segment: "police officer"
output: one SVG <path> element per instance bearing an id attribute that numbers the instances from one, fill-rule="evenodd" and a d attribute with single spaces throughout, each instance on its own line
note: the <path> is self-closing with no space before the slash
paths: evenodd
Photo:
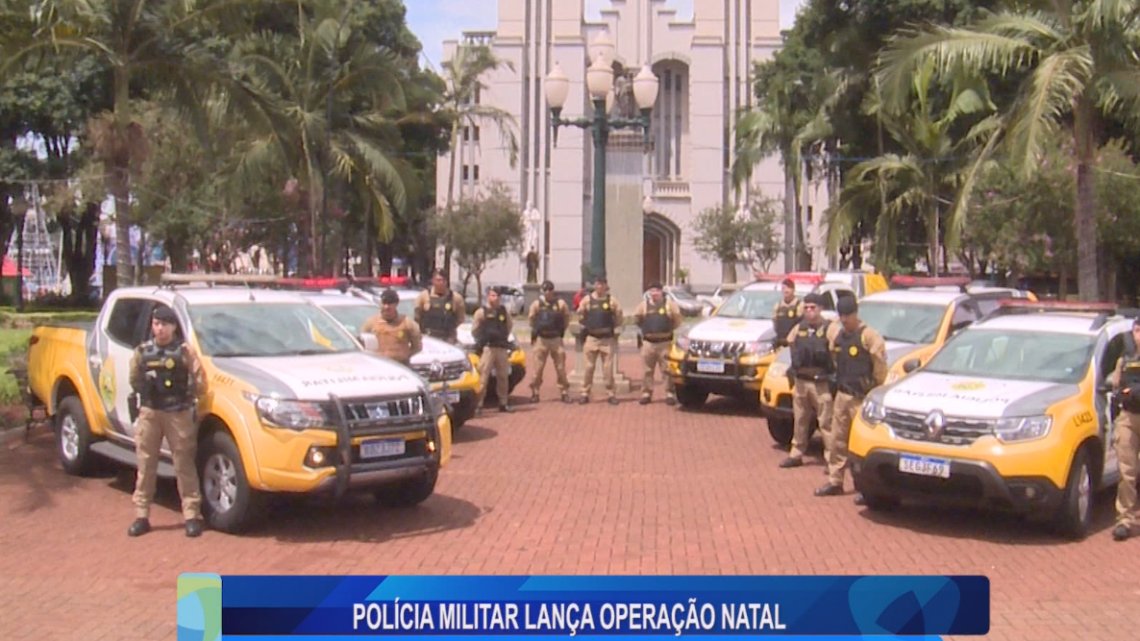
<path id="1" fill-rule="evenodd" d="M 1120 479 L 1117 486 L 1116 509 L 1117 513 L 1116 524 L 1112 532 L 1114 541 L 1123 541 L 1131 536 L 1133 527 L 1140 521 L 1140 512 L 1137 508 L 1137 478 L 1140 467 L 1140 348 L 1140 317 L 1133 321 L 1130 339 L 1125 341 L 1126 348 L 1116 366 L 1111 381 L 1121 401 L 1121 410 L 1114 422 L 1113 444 L 1119 465 Z"/>
<path id="2" fill-rule="evenodd" d="M 185 526 L 185 534 L 189 537 L 199 537 L 203 530 L 199 479 L 196 468 L 197 432 L 193 411 L 198 394 L 204 390 L 204 378 L 197 356 L 180 334 L 178 318 L 174 311 L 165 305 L 159 305 L 152 313 L 151 330 L 154 337 L 136 348 L 130 364 L 129 379 L 132 389 L 139 399 L 139 412 L 136 424 L 136 449 L 138 468 L 133 500 L 136 510 L 136 518 L 128 529 L 129 536 L 137 537 L 150 531 L 149 512 L 155 491 L 160 451 L 164 436 L 171 450 Z"/>
<path id="3" fill-rule="evenodd" d="M 821 315 L 822 295 L 812 293 L 805 296 L 803 303 L 804 319 L 785 337 L 791 352 L 791 365 L 787 375 L 793 390 L 794 431 L 789 456 L 780 463 L 781 468 L 800 467 L 809 442 L 811 420 L 816 419 L 821 429 L 830 426 L 833 400 L 830 380 L 834 371 L 830 346 L 830 342 L 839 329 Z"/>
<path id="4" fill-rule="evenodd" d="M 837 305 L 841 326 L 838 331 L 831 332 L 830 345 L 835 373 L 835 392 L 830 426 L 822 431 L 828 468 L 828 482 L 815 491 L 816 496 L 842 495 L 848 458 L 847 453 L 850 426 L 866 394 L 872 389 L 884 383 L 887 371 L 885 342 L 879 333 L 862 323 L 857 314 L 858 307 L 854 297 L 842 297 Z"/>
<path id="5" fill-rule="evenodd" d="M 398 312 L 399 297 L 395 291 L 388 289 L 381 294 L 381 311 L 365 321 L 360 332 L 374 334 L 378 344 L 378 353 L 386 357 L 406 365 L 410 364 L 410 358 L 423 349 L 421 330 L 416 322 Z"/>
<path id="6" fill-rule="evenodd" d="M 481 385 L 476 397 L 476 411 L 480 414 L 492 371 L 496 378 L 497 392 L 500 412 L 513 412 L 509 404 L 509 383 L 510 367 L 509 358 L 512 323 L 511 316 L 501 304 L 498 292 L 489 286 L 486 291 L 486 304 L 473 314 L 472 334 L 476 342 L 476 351 L 481 354 L 480 365 Z"/>
<path id="7" fill-rule="evenodd" d="M 440 270 L 435 270 L 432 276 L 432 286 L 418 296 L 415 303 L 414 319 L 424 334 L 453 344 L 457 343 L 457 329 L 465 320 L 465 307 L 463 297 L 448 288 L 445 274 Z"/>
<path id="8" fill-rule="evenodd" d="M 554 284 L 548 280 L 541 284 L 542 296 L 532 304 L 528 311 L 528 317 L 532 333 L 532 344 L 534 345 L 535 375 L 531 383 L 531 401 L 537 403 L 543 379 L 543 373 L 548 356 L 553 363 L 561 398 L 564 403 L 570 402 L 569 391 L 569 383 L 566 371 L 566 353 L 563 343 L 564 336 L 570 322 L 570 309 L 564 301 L 556 297 Z"/>
<path id="9" fill-rule="evenodd" d="M 782 280 L 782 298 L 775 306 L 773 313 L 776 347 L 787 346 L 787 337 L 801 320 L 803 316 L 803 303 L 795 294 L 795 283 L 789 278 Z"/>
<path id="10" fill-rule="evenodd" d="M 613 369 L 613 359 L 617 352 L 617 340 L 623 321 L 623 315 L 619 304 L 609 293 L 608 282 L 605 274 L 596 275 L 594 291 L 590 295 L 583 298 L 577 310 L 586 335 L 583 352 L 586 364 L 584 369 L 582 395 L 579 401 L 583 405 L 589 402 L 596 362 L 601 357 L 605 384 L 608 395 L 608 402 L 612 405 L 618 405 Z"/>
<path id="11" fill-rule="evenodd" d="M 654 372 L 659 366 L 664 382 L 667 405 L 675 405 L 676 401 L 673 382 L 667 371 L 666 357 L 672 342 L 674 331 L 679 327 L 683 320 L 679 307 L 671 300 L 665 298 L 661 282 L 654 282 L 649 287 L 649 301 L 643 300 L 634 311 L 635 320 L 641 331 L 643 342 L 641 348 L 641 355 L 644 366 L 643 391 L 639 403 L 644 405 L 650 403 L 654 386 Z"/>

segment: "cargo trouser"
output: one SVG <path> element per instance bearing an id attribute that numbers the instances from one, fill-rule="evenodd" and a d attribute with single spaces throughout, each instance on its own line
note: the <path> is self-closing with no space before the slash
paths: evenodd
<path id="1" fill-rule="evenodd" d="M 509 377 L 510 373 L 509 352 L 508 348 L 486 346 L 483 350 L 480 361 L 480 377 L 481 381 L 480 390 L 477 394 L 475 408 L 481 408 L 487 391 L 490 375 L 494 373 L 496 380 L 496 389 L 500 406 L 505 406 L 509 404 Z"/>
<path id="2" fill-rule="evenodd" d="M 793 405 L 794 427 L 789 457 L 799 460 L 804 456 L 809 445 L 811 420 L 817 419 L 819 429 L 825 440 L 825 458 L 830 449 L 826 447 L 826 441 L 831 425 L 834 401 L 828 380 L 814 380 L 796 379 L 793 388 Z"/>
<path id="3" fill-rule="evenodd" d="M 609 398 L 616 398 L 616 389 L 613 368 L 613 358 L 616 353 L 617 338 L 599 338 L 587 335 L 584 345 L 584 353 L 585 365 L 582 386 L 582 397 L 588 399 L 591 392 L 596 362 L 600 355 L 602 363 L 604 382 Z"/>
<path id="4" fill-rule="evenodd" d="M 140 406 L 136 427 L 136 452 L 138 463 L 136 486 L 133 496 L 137 518 L 149 518 L 149 510 L 156 490 L 157 468 L 164 436 L 171 450 L 183 517 L 188 520 L 201 518 L 201 496 L 199 479 L 196 467 L 197 443 L 197 429 L 189 409 L 180 411 L 163 411 Z"/>
<path id="5" fill-rule="evenodd" d="M 548 356 L 553 363 L 560 393 L 564 395 L 569 392 L 569 383 L 566 370 L 566 351 L 561 337 L 547 338 L 539 337 L 533 350 L 535 361 L 535 375 L 530 386 L 533 395 L 538 395 L 543 381 L 543 375 Z"/>
<path id="6" fill-rule="evenodd" d="M 1114 431 L 1114 446 L 1119 465 L 1120 479 L 1117 487 L 1116 508 L 1117 514 L 1116 521 L 1117 525 L 1123 525 L 1131 529 L 1140 524 L 1140 515 L 1137 508 L 1137 480 L 1140 457 L 1140 414 L 1122 411 L 1115 420 Z"/>
<path id="7" fill-rule="evenodd" d="M 823 434 L 829 482 L 833 485 L 842 487 L 848 462 L 848 441 L 852 422 L 861 405 L 862 399 L 853 396 L 839 390 L 835 395 L 829 430 L 823 430 Z"/>
<path id="8" fill-rule="evenodd" d="M 667 358 L 671 345 L 671 340 L 666 340 L 655 343 L 647 340 L 643 342 L 640 355 L 644 366 L 642 397 L 651 398 L 655 383 L 655 370 L 660 369 L 664 383 L 666 398 L 675 398 L 674 383 L 667 370 Z"/>

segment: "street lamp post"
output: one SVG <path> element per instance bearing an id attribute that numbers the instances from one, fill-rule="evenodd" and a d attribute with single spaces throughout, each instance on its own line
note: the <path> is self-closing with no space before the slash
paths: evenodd
<path id="1" fill-rule="evenodd" d="M 648 65 L 644 65 L 633 81 L 633 94 L 641 116 L 632 118 L 623 117 L 611 118 L 606 115 L 607 98 L 613 87 L 612 46 L 602 34 L 595 42 L 594 63 L 586 70 L 586 83 L 593 105 L 593 118 L 562 119 L 561 114 L 569 89 L 569 80 L 557 62 L 545 79 L 544 92 L 551 111 L 551 122 L 553 130 L 553 143 L 557 146 L 557 131 L 562 125 L 592 130 L 594 145 L 593 209 L 591 243 L 591 267 L 595 276 L 604 273 L 606 268 L 605 233 L 605 195 L 606 147 L 610 129 L 643 129 L 645 142 L 648 146 L 650 138 L 650 115 L 658 93 L 658 80 Z"/>

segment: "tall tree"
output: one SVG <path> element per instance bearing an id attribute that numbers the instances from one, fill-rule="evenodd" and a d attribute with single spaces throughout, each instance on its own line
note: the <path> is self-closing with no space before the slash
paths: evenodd
<path id="1" fill-rule="evenodd" d="M 1099 129 L 1104 114 L 1133 107 L 1140 94 L 1140 45 L 1140 3 L 1135 0 L 1058 0 L 1050 3 L 1027 3 L 1017 10 L 988 14 L 967 28 L 935 26 L 920 30 L 908 30 L 894 37 L 883 52 L 877 74 L 883 84 L 884 94 L 894 101 L 904 101 L 911 73 L 926 60 L 933 60 L 939 72 L 949 74 L 961 68 L 973 73 L 988 72 L 998 76 L 1026 70 L 1030 75 L 1019 87 L 1017 101 L 1004 114 L 1004 136 L 993 135 L 965 180 L 951 215 L 963 219 L 981 166 L 998 143 L 1005 145 L 1009 157 L 1025 178 L 1037 171 L 1037 160 L 1045 143 L 1064 131 L 1073 143 L 1076 171 L 1074 218 L 1078 250 L 1078 287 L 1081 300 L 1099 300 L 1101 290 L 1097 253 L 1096 197 L 1093 174 Z"/>
<path id="2" fill-rule="evenodd" d="M 462 199 L 437 219 L 437 233 L 444 242 L 455 248 L 457 264 L 465 271 L 464 296 L 469 278 L 475 277 L 479 300 L 482 303 L 482 273 L 488 264 L 510 250 L 518 250 L 523 240 L 523 221 L 520 207 L 509 190 L 503 183 L 492 183 L 484 192 Z"/>

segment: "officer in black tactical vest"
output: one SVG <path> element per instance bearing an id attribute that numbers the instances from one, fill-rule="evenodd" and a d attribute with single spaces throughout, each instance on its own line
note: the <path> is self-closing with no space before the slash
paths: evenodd
<path id="1" fill-rule="evenodd" d="M 431 287 L 420 294 L 415 301 L 414 319 L 424 335 L 455 344 L 457 340 L 457 329 L 465 320 L 465 307 L 463 297 L 448 288 L 445 274 L 439 269 L 433 272 Z"/>
<path id="2" fill-rule="evenodd" d="M 833 403 L 831 381 L 834 371 L 830 346 L 830 342 L 838 332 L 839 327 L 821 316 L 822 295 L 813 293 L 805 296 L 803 304 L 804 318 L 785 338 L 791 352 L 791 365 L 787 373 L 789 384 L 793 390 L 794 431 L 789 456 L 780 463 L 781 468 L 800 467 L 809 443 L 811 423 L 815 419 L 822 430 L 830 426 Z"/>
<path id="3" fill-rule="evenodd" d="M 623 325 L 623 314 L 618 302 L 609 292 L 608 281 L 605 275 L 596 275 L 595 280 L 595 288 L 591 294 L 583 298 L 577 310 L 586 335 L 583 351 L 585 362 L 580 403 L 585 404 L 589 402 L 596 362 L 601 356 L 604 379 L 610 404 L 617 405 L 616 384 L 614 379 L 613 360 L 617 353 L 618 345 L 617 338 Z"/>
<path id="4" fill-rule="evenodd" d="M 682 323 L 683 317 L 677 304 L 665 297 L 662 284 L 656 281 L 649 286 L 649 300 L 643 300 L 634 311 L 634 318 L 641 331 L 642 338 L 641 355 L 644 368 L 642 394 L 639 403 L 646 404 L 651 403 L 655 369 L 660 369 L 664 383 L 667 405 L 675 405 L 676 401 L 673 380 L 668 374 L 666 357 L 672 343 L 674 332 Z"/>
<path id="5" fill-rule="evenodd" d="M 473 314 L 472 334 L 476 342 L 476 353 L 481 354 L 480 363 L 481 384 L 476 399 L 476 412 L 480 414 L 487 390 L 491 373 L 495 375 L 500 412 L 513 412 L 509 404 L 509 384 L 510 366 L 509 359 L 512 324 L 511 314 L 501 305 L 498 292 L 489 286 L 486 291 L 486 304 Z"/>
<path id="6" fill-rule="evenodd" d="M 862 323 L 857 314 L 858 307 L 854 297 L 842 297 L 837 304 L 841 327 L 832 333 L 829 339 L 835 373 L 835 392 L 830 426 L 826 429 L 821 426 L 828 466 L 828 483 L 815 490 L 815 496 L 843 495 L 848 456 L 848 439 L 852 422 L 867 393 L 885 382 L 887 371 L 885 342 L 879 333 Z"/>
<path id="7" fill-rule="evenodd" d="M 155 491 L 160 451 L 164 436 L 171 450 L 187 537 L 198 537 L 203 529 L 199 479 L 196 468 L 197 432 L 193 411 L 198 396 L 204 389 L 204 379 L 196 354 L 181 337 L 177 315 L 168 306 L 162 305 L 153 310 L 151 326 L 153 338 L 137 347 L 131 360 L 129 379 L 140 405 L 135 434 L 138 469 L 133 499 L 136 509 L 136 518 L 127 531 L 130 536 L 140 536 L 150 531 L 149 512 Z"/>
<path id="8" fill-rule="evenodd" d="M 532 333 L 531 341 L 534 346 L 535 374 L 530 386 L 531 390 L 531 401 L 537 403 L 543 379 L 543 373 L 548 356 L 553 363 L 561 398 L 564 403 L 570 402 L 569 391 L 569 383 L 566 371 L 566 353 L 563 342 L 564 336 L 570 322 L 570 310 L 566 302 L 556 297 L 554 284 L 548 280 L 542 283 L 542 297 L 533 302 L 528 311 L 528 317 Z"/>
<path id="9" fill-rule="evenodd" d="M 1119 465 L 1120 479 L 1117 485 L 1116 510 L 1116 524 L 1112 533 L 1114 540 L 1123 541 L 1129 538 L 1140 520 L 1140 515 L 1137 504 L 1137 479 L 1140 468 L 1140 348 L 1140 318 L 1133 320 L 1130 336 L 1126 336 L 1124 352 L 1117 363 L 1111 381 L 1121 403 L 1121 410 L 1114 422 L 1113 444 Z"/>
<path id="10" fill-rule="evenodd" d="M 782 280 L 782 299 L 774 306 L 773 319 L 775 334 L 775 347 L 787 346 L 787 337 L 794 327 L 799 323 L 803 316 L 803 302 L 795 294 L 795 283 L 789 278 Z"/>

